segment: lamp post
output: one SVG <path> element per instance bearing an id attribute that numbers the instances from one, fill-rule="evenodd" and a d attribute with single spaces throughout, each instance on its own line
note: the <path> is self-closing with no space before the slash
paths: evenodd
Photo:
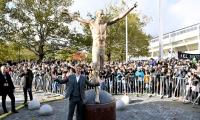
<path id="1" fill-rule="evenodd" d="M 21 60 L 20 57 L 21 59 L 20 53 L 21 55 L 20 51 L 21 53 L 21 47 L 19 43 L 18 45 L 18 59 L 19 63 Z"/>
<path id="2" fill-rule="evenodd" d="M 198 54 L 200 54 L 200 23 L 198 26 Z"/>
<path id="3" fill-rule="evenodd" d="M 170 57 L 172 60 L 173 56 L 173 48 L 172 39 L 173 38 L 169 37 L 170 39 Z M 170 36 L 170 34 L 168 35 Z"/>
<path id="4" fill-rule="evenodd" d="M 162 0 L 159 0 L 159 59 L 160 61 L 163 57 L 163 42 L 162 44 L 163 38 L 163 23 L 162 10 Z"/>
<path id="5" fill-rule="evenodd" d="M 126 64 L 128 61 L 128 20 L 127 15 L 125 19 L 126 21 Z"/>

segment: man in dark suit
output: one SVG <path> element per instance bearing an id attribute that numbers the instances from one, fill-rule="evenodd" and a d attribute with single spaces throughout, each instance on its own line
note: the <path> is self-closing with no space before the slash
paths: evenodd
<path id="1" fill-rule="evenodd" d="M 99 83 L 93 83 L 89 82 L 86 76 L 82 75 L 81 74 L 81 65 L 76 65 L 75 70 L 76 71 L 75 74 L 70 75 L 64 80 L 54 80 L 62 84 L 65 83 L 67 84 L 66 98 L 69 98 L 69 107 L 68 120 L 72 120 L 73 118 L 75 108 L 77 105 L 76 114 L 76 119 L 78 120 L 82 120 L 84 119 L 83 114 L 84 111 L 83 111 L 85 100 L 85 91 L 86 83 L 89 86 L 96 87 L 94 86 L 99 86 Z"/>
<path id="2" fill-rule="evenodd" d="M 24 99 L 24 104 L 27 105 L 27 91 L 29 94 L 30 100 L 33 100 L 32 89 L 33 74 L 31 70 L 29 69 L 28 69 L 27 65 L 24 65 L 23 69 L 23 73 L 21 73 L 20 77 L 24 77 L 23 85 Z"/>
<path id="3" fill-rule="evenodd" d="M 0 77 L 0 89 L 2 96 L 2 107 L 4 111 L 4 113 L 8 113 L 6 106 L 6 96 L 8 95 L 10 97 L 11 101 L 11 107 L 12 107 L 11 111 L 14 113 L 18 113 L 18 111 L 16 111 L 15 106 L 15 101 L 14 90 L 15 88 L 11 79 L 11 77 L 7 71 L 6 72 L 6 68 L 5 66 L 1 66 Z"/>

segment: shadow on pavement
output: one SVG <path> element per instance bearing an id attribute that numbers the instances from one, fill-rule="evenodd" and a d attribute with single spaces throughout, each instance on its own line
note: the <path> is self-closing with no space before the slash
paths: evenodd
<path id="1" fill-rule="evenodd" d="M 138 103 L 138 102 L 142 102 L 144 100 L 130 100 L 129 104 Z"/>

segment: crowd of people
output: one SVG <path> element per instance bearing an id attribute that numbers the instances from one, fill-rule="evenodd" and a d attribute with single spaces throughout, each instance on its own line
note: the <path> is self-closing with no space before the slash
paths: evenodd
<path id="1" fill-rule="evenodd" d="M 170 59 L 158 61 L 151 59 L 147 60 L 134 61 L 127 63 L 121 63 L 117 62 L 107 63 L 104 66 L 104 70 L 100 72 L 101 81 L 100 82 L 100 89 L 105 90 L 113 94 L 135 93 L 142 94 L 147 93 L 170 97 L 184 97 L 184 99 L 189 101 L 193 103 L 195 102 L 200 104 L 200 100 L 197 99 L 199 95 L 200 85 L 200 61 Z M 75 74 L 75 67 L 77 63 L 73 62 L 59 61 L 50 61 L 46 62 L 39 63 L 35 62 L 25 62 L 17 63 L 10 65 L 3 65 L 0 76 L 1 85 L 6 89 L 6 85 L 3 81 L 4 76 L 9 84 L 8 85 L 12 92 L 7 92 L 1 89 L 2 100 L 2 104 L 4 112 L 8 112 L 5 106 L 5 96 L 8 94 L 12 101 L 13 111 L 17 112 L 14 107 L 14 101 L 13 95 L 9 94 L 14 92 L 14 85 L 23 88 L 24 94 L 24 104 L 27 105 L 27 92 L 29 95 L 31 101 L 33 99 L 32 90 L 37 91 L 42 90 L 45 92 L 49 92 L 62 94 L 66 94 L 67 85 L 61 85 L 59 81 L 55 79 L 64 80 L 70 75 Z M 90 80 L 92 69 L 91 65 L 88 63 L 81 63 L 81 68 L 80 73 Z M 13 84 L 12 85 L 9 79 L 12 79 Z M 92 88 L 88 86 L 85 88 L 89 89 Z M 8 73 L 6 77 L 4 73 Z M 6 92 L 6 94 L 3 93 Z"/>

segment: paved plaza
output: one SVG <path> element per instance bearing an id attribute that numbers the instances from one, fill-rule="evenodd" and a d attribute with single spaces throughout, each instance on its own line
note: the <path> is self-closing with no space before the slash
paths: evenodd
<path id="1" fill-rule="evenodd" d="M 183 104 L 182 102 L 178 101 L 172 101 L 171 99 L 167 98 L 162 99 L 161 100 L 159 96 L 154 96 L 150 98 L 146 95 L 141 96 L 137 97 L 136 95 L 129 95 L 131 100 L 129 105 L 127 106 L 125 110 L 121 111 L 117 111 L 117 120 L 200 120 L 200 106 L 196 106 L 194 107 L 190 104 Z M 21 109 L 18 114 L 13 114 L 7 117 L 5 120 L 67 120 L 68 105 L 68 101 L 66 100 L 61 100 L 52 102 L 47 103 L 52 106 L 54 110 L 54 114 L 50 116 L 39 116 L 38 112 L 37 110 L 33 111 L 31 111 L 26 108 Z M 121 98 L 121 96 L 115 96 L 116 100 L 117 99 Z M 74 120 L 75 120 L 75 116 L 74 115 Z"/>
<path id="2" fill-rule="evenodd" d="M 33 91 L 33 99 L 36 99 L 40 101 L 44 101 L 54 99 L 62 98 L 63 96 L 58 94 L 52 93 L 45 93 L 42 91 Z M 22 104 L 24 101 L 23 90 L 21 88 L 17 87 L 16 87 L 14 95 L 15 95 L 16 106 L 22 105 Z M 10 99 L 7 95 L 6 104 L 7 102 L 6 106 L 9 112 L 11 109 Z M 4 114 L 3 113 L 2 104 L 1 106 L 2 102 L 2 99 L 0 95 L 0 115 Z M 29 97 L 28 95 L 28 99 L 29 101 Z"/>

